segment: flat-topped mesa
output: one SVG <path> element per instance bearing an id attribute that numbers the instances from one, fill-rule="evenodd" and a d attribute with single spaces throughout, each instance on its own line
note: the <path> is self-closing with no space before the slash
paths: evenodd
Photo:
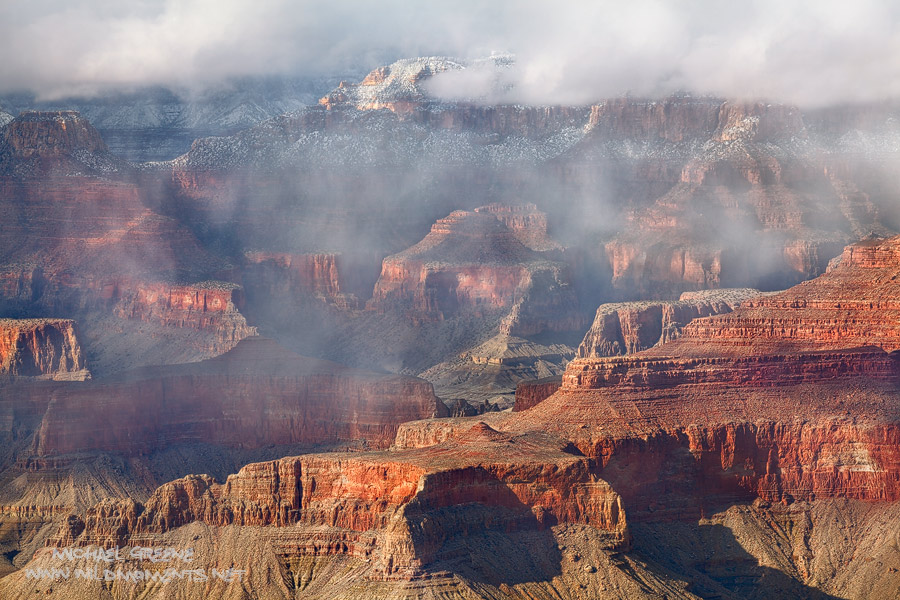
<path id="1" fill-rule="evenodd" d="M 359 308 L 359 302 L 355 295 L 347 292 L 343 267 L 340 254 L 326 252 L 320 253 L 296 254 L 275 252 L 254 251 L 245 253 L 246 264 L 241 273 L 241 282 L 248 290 L 248 294 L 257 294 L 266 298 L 286 298 L 296 301 L 312 298 L 343 308 Z"/>
<path id="2" fill-rule="evenodd" d="M 123 318 L 158 324 L 168 328 L 184 328 L 212 334 L 214 347 L 206 349 L 218 353 L 227 351 L 244 338 L 256 335 L 256 328 L 249 326 L 240 311 L 244 299 L 242 287 L 232 283 L 217 281 L 209 281 L 186 284 L 155 282 L 120 281 L 110 283 L 101 290 L 101 296 L 113 299 L 113 313 Z"/>
<path id="3" fill-rule="evenodd" d="M 96 383 L 72 384 L 52 391 L 54 401 L 49 405 L 35 437 L 33 452 L 36 457 L 91 451 L 115 452 L 130 456 L 154 452 L 178 444 L 202 443 L 247 448 L 287 444 L 353 445 L 360 442 L 377 448 L 391 445 L 400 422 L 446 415 L 446 407 L 435 397 L 431 383 L 413 377 L 382 375 L 296 355 L 269 340 L 250 337 L 222 356 L 196 363 L 138 369 Z"/>
<path id="4" fill-rule="evenodd" d="M 535 434 L 519 436 L 500 433 L 479 422 L 449 441 L 432 448 L 391 452 L 307 455 L 248 465 L 219 485 L 206 476 L 189 476 L 162 486 L 142 505 L 129 500 L 97 504 L 83 520 L 75 517 L 47 544 L 126 545 L 198 520 L 216 527 L 233 524 L 262 527 L 280 539 L 286 556 L 343 554 L 373 560 L 378 578 L 407 578 L 425 575 L 431 564 L 455 555 L 453 541 L 459 536 L 474 536 L 491 531 L 501 535 L 512 532 L 545 530 L 553 525 L 582 524 L 603 533 L 609 548 L 626 548 L 629 540 L 624 511 L 618 496 L 606 483 L 593 477 L 587 460 L 564 451 L 558 440 Z"/>
<path id="5" fill-rule="evenodd" d="M 702 353 L 735 351 L 764 354 L 782 349 L 799 351 L 874 345 L 891 352 L 900 348 L 900 237 L 881 240 L 868 240 L 847 247 L 839 258 L 834 260 L 824 275 L 777 294 L 763 296 L 745 301 L 734 313 L 695 321 L 685 327 L 679 345 L 668 351 L 696 355 Z"/>
<path id="6" fill-rule="evenodd" d="M 27 111 L 22 113 L 5 127 L 0 135 L 0 154 L 4 151 L 11 152 L 18 158 L 40 157 L 45 158 L 56 158 L 80 151 L 105 153 L 109 150 L 97 130 L 76 111 Z"/>
<path id="7" fill-rule="evenodd" d="M 776 104 L 726 102 L 716 98 L 676 96 L 657 101 L 626 98 L 608 100 L 592 107 L 589 123 L 593 135 L 611 139 L 658 142 L 662 141 L 675 144 L 712 139 L 716 141 L 769 141 L 797 137 L 806 137 L 806 130 L 800 110 L 794 107 Z"/>
<path id="8" fill-rule="evenodd" d="M 67 319 L 0 319 L 0 376 L 4 375 L 38 377 L 46 377 L 56 379 L 85 379 L 91 377 L 78 339 L 75 322 Z"/>
<path id="9" fill-rule="evenodd" d="M 484 314 L 491 311 L 514 309 L 513 319 L 508 325 L 506 333 L 526 335 L 545 330 L 568 330 L 581 324 L 576 295 L 570 281 L 568 265 L 552 260 L 522 244 L 514 233 L 497 218 L 486 212 L 455 211 L 447 217 L 438 220 L 423 240 L 405 251 L 385 258 L 369 307 L 381 311 L 400 309 L 422 318 L 438 320 L 462 314 Z M 538 311 L 529 304 L 546 308 L 536 321 L 530 317 Z"/>
<path id="10" fill-rule="evenodd" d="M 757 290 L 748 288 L 697 291 L 683 293 L 678 301 L 646 301 L 603 304 L 597 310 L 593 324 L 578 349 L 577 357 L 582 358 L 623 355 L 634 353 L 676 339 L 685 325 L 695 319 L 730 312 L 745 300 L 763 294 Z"/>

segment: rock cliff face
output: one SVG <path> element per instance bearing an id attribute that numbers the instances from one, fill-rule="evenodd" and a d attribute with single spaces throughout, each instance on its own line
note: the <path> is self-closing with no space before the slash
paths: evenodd
<path id="1" fill-rule="evenodd" d="M 889 352 L 900 349 L 900 330 L 897 325 L 900 314 L 900 306 L 895 299 L 900 291 L 897 279 L 900 272 L 900 237 L 887 239 L 874 239 L 849 246 L 830 265 L 827 273 L 812 281 L 801 284 L 781 293 L 748 300 L 734 313 L 697 321 L 686 327 L 683 333 L 684 343 L 677 350 L 684 353 L 700 351 L 693 349 L 716 347 L 737 348 L 744 352 L 765 353 L 774 343 L 780 348 L 805 350 L 875 345 Z"/>
<path id="2" fill-rule="evenodd" d="M 34 437 L 33 454 L 38 457 L 89 451 L 114 452 L 129 456 L 151 453 L 176 444 L 207 443 L 224 446 L 247 448 L 285 444 L 334 444 L 361 440 L 374 447 L 388 447 L 400 422 L 446 414 L 446 408 L 434 395 L 430 383 L 410 377 L 379 375 L 295 355 L 270 341 L 251 337 L 220 357 L 198 363 L 136 370 L 102 382 L 63 386 L 48 391 L 46 398 L 51 400 Z"/>
<path id="3" fill-rule="evenodd" d="M 562 384 L 562 378 L 557 376 L 522 382 L 516 386 L 515 397 L 514 412 L 519 412 L 531 408 L 557 392 Z"/>
<path id="4" fill-rule="evenodd" d="M 0 375 L 25 376 L 48 376 L 53 378 L 84 379 L 90 376 L 76 332 L 75 322 L 70 320 L 36 319 L 0 319 Z"/>
<path id="5" fill-rule="evenodd" d="M 118 282 L 104 291 L 114 299 L 113 313 L 125 319 L 147 322 L 175 329 L 191 329 L 210 334 L 214 345 L 202 349 L 217 354 L 228 351 L 243 339 L 256 334 L 256 329 L 247 325 L 246 319 L 239 311 L 244 302 L 243 291 L 239 285 L 216 281 L 208 281 L 194 284 L 178 285 L 163 283 Z"/>
<path id="6" fill-rule="evenodd" d="M 19 157 L 26 158 L 32 157 L 57 158 L 77 151 L 96 152 L 105 152 L 109 150 L 100 135 L 87 120 L 82 118 L 78 112 L 72 111 L 40 112 L 29 111 L 23 113 L 16 119 L 9 123 L 3 132 L 3 142 L 6 151 L 10 151 Z"/>
<path id="7" fill-rule="evenodd" d="M 403 451 L 390 454 L 310 455 L 249 465 L 220 485 L 204 476 L 192 476 L 161 486 L 144 505 L 129 501 L 101 503 L 90 510 L 83 520 L 72 519 L 53 543 L 108 546 L 200 521 L 219 527 L 231 524 L 286 527 L 303 534 L 291 549 L 292 556 L 344 554 L 375 561 L 374 576 L 383 579 L 415 579 L 429 574 L 429 567 L 450 557 L 460 536 L 476 536 L 486 531 L 538 530 L 560 524 L 583 524 L 605 533 L 607 548 L 628 547 L 625 515 L 617 495 L 604 482 L 591 477 L 588 462 L 553 446 L 553 442 L 536 435 L 517 437 L 499 433 L 480 422 L 448 442 L 423 451 Z M 473 454 L 481 457 L 477 465 L 468 460 Z"/>
<path id="8" fill-rule="evenodd" d="M 403 252 L 385 258 L 381 274 L 368 307 L 382 311 L 400 308 L 428 319 L 442 319 L 466 312 L 485 313 L 501 309 L 513 310 L 504 325 L 504 333 L 515 335 L 575 329 L 580 323 L 578 300 L 571 283 L 567 265 L 536 252 L 522 244 L 515 233 L 489 212 L 456 211 L 433 225 L 430 233 L 419 243 Z M 532 312 L 541 315 L 540 320 L 528 319 Z"/>
<path id="9" fill-rule="evenodd" d="M 743 285 L 771 289 L 783 288 L 823 273 L 828 261 L 847 243 L 872 232 L 891 231 L 877 174 L 862 175 L 853 165 L 860 159 L 855 153 L 833 152 L 834 138 L 824 132 L 818 122 L 810 129 L 799 109 L 778 105 L 730 103 L 710 99 L 674 98 L 656 102 L 628 100 L 609 101 L 594 107 L 588 133 L 567 156 L 565 172 L 571 178 L 616 189 L 616 197 L 624 199 L 621 226 L 603 248 L 613 272 L 612 284 L 627 296 L 671 296 L 682 291 Z"/>
<path id="10" fill-rule="evenodd" d="M 850 498 L 872 502 L 895 501 L 900 497 L 896 443 L 900 407 L 895 400 L 900 382 L 900 364 L 894 352 L 892 300 L 899 263 L 895 249 L 900 238 L 864 242 L 847 248 L 827 274 L 778 294 L 754 298 L 727 314 L 698 319 L 687 325 L 680 339 L 628 356 L 576 358 L 568 365 L 558 392 L 525 410 L 491 418 L 491 426 L 503 431 L 539 430 L 565 438 L 602 465 L 597 473 L 622 495 L 631 520 L 695 518 L 709 503 L 753 500 L 787 502 L 832 498 Z M 402 435 L 414 445 L 447 436 L 466 425 L 464 421 L 449 421 L 438 431 L 417 435 L 414 429 L 428 424 L 408 423 Z"/>
<path id="11" fill-rule="evenodd" d="M 750 299 L 730 313 L 692 321 L 678 340 L 626 357 L 576 359 L 569 364 L 559 393 L 513 418 L 515 429 L 551 422 L 551 430 L 564 431 L 584 453 L 616 468 L 606 476 L 639 518 L 661 508 L 653 498 L 661 490 L 653 480 L 667 481 L 667 472 L 696 481 L 708 497 L 721 495 L 779 501 L 820 498 L 853 498 L 872 501 L 897 501 L 895 438 L 900 407 L 892 400 L 900 383 L 897 357 L 886 352 L 897 349 L 890 298 L 896 296 L 894 277 L 900 267 L 896 252 L 898 237 L 849 246 L 827 274 L 781 293 Z M 678 502 L 671 493 L 668 508 L 676 515 L 701 499 L 689 492 L 689 501 Z M 664 472 L 664 463 L 680 460 L 679 467 Z M 680 450 L 688 450 L 691 460 L 675 459 Z M 578 428 L 593 419 L 595 423 L 585 430 Z M 659 485 L 682 485 L 670 480 Z"/>
<path id="12" fill-rule="evenodd" d="M 547 214 L 537 209 L 535 204 L 510 205 L 498 203 L 493 203 L 485 206 L 475 208 L 474 212 L 492 214 L 505 225 L 522 244 L 531 249 L 540 252 L 552 250 L 561 250 L 562 246 L 548 235 Z"/>
<path id="13" fill-rule="evenodd" d="M 246 265 L 240 275 L 242 284 L 250 289 L 251 293 L 272 298 L 284 298 L 301 303 L 305 300 L 315 299 L 345 309 L 359 309 L 359 300 L 347 288 L 353 286 L 348 284 L 341 257 L 333 253 L 307 254 L 299 254 L 264 252 L 247 252 L 246 257 Z"/>
<path id="14" fill-rule="evenodd" d="M 582 358 L 631 354 L 676 339 L 686 324 L 695 319 L 730 312 L 744 300 L 762 295 L 758 290 L 748 289 L 710 290 L 698 292 L 684 292 L 678 301 L 653 301 L 604 304 L 598 308 L 593 324 L 579 347 L 577 357 Z"/>
<path id="15" fill-rule="evenodd" d="M 134 174 L 132 167 L 110 155 L 95 129 L 76 113 L 25 113 L 5 127 L 0 150 L 0 213 L 3 221 L 0 236 L 0 307 L 4 314 L 77 316 L 98 373 L 143 364 L 137 355 L 131 365 L 120 361 L 126 353 L 114 351 L 126 329 L 139 347 L 162 343 L 158 338 L 180 337 L 180 346 L 170 353 L 179 360 L 199 359 L 228 350 L 241 339 L 254 333 L 238 310 L 242 300 L 239 289 L 216 289 L 203 281 L 228 264 L 202 246 L 193 233 L 175 219 L 150 208 L 159 204 L 160 189 Z M 145 332 L 123 321 L 152 323 L 152 332 Z M 155 352 L 146 352 L 148 362 L 164 360 Z M 187 357 L 180 347 L 191 347 Z"/>
<path id="16" fill-rule="evenodd" d="M 112 173 L 126 168 L 126 164 L 110 154 L 98 131 L 76 111 L 25 111 L 0 130 L 0 175 L 7 176 L 12 175 L 19 176 L 55 170 L 59 173 Z"/>

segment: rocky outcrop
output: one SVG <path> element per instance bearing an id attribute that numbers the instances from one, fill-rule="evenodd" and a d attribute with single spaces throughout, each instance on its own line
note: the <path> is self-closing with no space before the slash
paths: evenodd
<path id="1" fill-rule="evenodd" d="M 430 565 L 448 558 L 455 538 L 490 531 L 540 530 L 559 524 L 584 524 L 606 534 L 609 548 L 627 547 L 628 537 L 625 515 L 617 495 L 602 481 L 592 478 L 587 460 L 554 446 L 554 442 L 537 435 L 511 436 L 497 432 L 484 423 L 478 423 L 448 442 L 422 451 L 401 451 L 389 454 L 309 455 L 248 465 L 221 485 L 204 476 L 192 476 L 161 486 L 144 505 L 129 501 L 100 503 L 89 511 L 83 520 L 72 519 L 52 543 L 109 546 L 161 533 L 197 520 L 219 527 L 232 524 L 271 527 L 289 527 L 307 534 L 291 550 L 292 556 L 345 554 L 374 560 L 378 578 L 417 578 L 427 573 Z M 327 534 L 326 538 L 309 535 L 316 531 Z"/>
<path id="2" fill-rule="evenodd" d="M 588 456 L 595 456 L 613 471 L 602 471 L 640 519 L 662 508 L 660 485 L 681 488 L 686 496 L 667 493 L 668 510 L 676 516 L 702 500 L 689 487 L 697 484 L 707 497 L 761 498 L 767 501 L 811 500 L 815 498 L 852 498 L 871 501 L 894 501 L 900 498 L 895 443 L 900 407 L 894 402 L 900 382 L 900 368 L 895 351 L 893 301 L 900 258 L 896 250 L 899 238 L 867 241 L 847 248 L 826 274 L 778 294 L 749 299 L 731 313 L 691 321 L 677 340 L 627 357 L 578 358 L 568 365 L 560 392 L 504 423 L 494 422 L 501 429 L 537 426 L 566 435 Z M 692 459 L 678 459 L 676 453 L 687 450 Z"/>
<path id="3" fill-rule="evenodd" d="M 631 520 L 694 519 L 710 504 L 758 499 L 770 502 L 839 498 L 876 502 L 900 500 L 898 455 L 900 368 L 893 341 L 895 282 L 900 263 L 896 249 L 899 238 L 864 242 L 847 248 L 827 274 L 781 293 L 751 298 L 728 314 L 692 320 L 677 340 L 626 356 L 578 358 L 569 363 L 558 391 L 525 410 L 494 416 L 491 426 L 505 432 L 539 430 L 571 441 L 582 453 L 599 461 L 598 473 L 622 495 Z M 438 427 L 409 422 L 402 431 L 403 444 L 417 445 L 451 436 L 466 426 L 464 420 L 451 420 Z"/>
<path id="4" fill-rule="evenodd" d="M 769 352 L 773 344 L 780 348 L 806 350 L 874 345 L 889 351 L 900 350 L 900 330 L 897 325 L 900 314 L 900 304 L 895 300 L 900 292 L 900 286 L 897 282 L 900 271 L 900 237 L 887 239 L 874 239 L 849 246 L 831 264 L 827 273 L 812 281 L 806 282 L 780 293 L 748 300 L 735 313 L 697 321 L 684 328 L 682 345 L 676 351 L 683 353 L 709 352 L 711 348 L 736 348 L 743 352 L 760 354 Z"/>
<path id="5" fill-rule="evenodd" d="M 45 402 L 51 400 L 37 429 L 32 452 L 37 457 L 92 451 L 114 452 L 129 456 L 146 454 L 179 444 L 203 443 L 242 448 L 256 448 L 273 445 L 353 444 L 360 441 L 373 447 L 389 447 L 400 422 L 446 414 L 446 408 L 434 395 L 430 383 L 411 377 L 380 375 L 296 355 L 268 340 L 249 337 L 223 356 L 192 364 L 140 369 L 99 382 L 52 388 L 44 393 Z"/>
<path id="6" fill-rule="evenodd" d="M 548 235 L 547 214 L 537 209 L 535 204 L 510 205 L 498 203 L 493 203 L 482 207 L 474 208 L 474 212 L 492 214 L 506 226 L 522 244 L 531 249 L 540 252 L 555 250 L 562 250 L 562 246 Z"/>
<path id="7" fill-rule="evenodd" d="M 613 272 L 613 285 L 626 297 L 671 297 L 679 292 L 716 287 L 752 286 L 767 290 L 782 289 L 823 273 L 828 261 L 846 244 L 870 232 L 890 232 L 887 204 L 877 200 L 880 176 L 871 171 L 865 176 L 854 166 L 857 157 L 824 149 L 835 142 L 822 136 L 818 120 L 811 131 L 799 109 L 782 105 L 725 102 L 708 98 L 677 97 L 659 101 L 625 99 L 604 102 L 594 108 L 589 132 L 566 159 L 565 175 L 592 185 L 613 186 L 616 197 L 623 198 L 622 224 L 602 248 Z"/>
<path id="8" fill-rule="evenodd" d="M 464 398 L 471 403 L 490 403 L 504 409 L 518 403 L 519 386 L 522 382 L 549 377 L 559 377 L 565 369 L 566 364 L 575 356 L 575 347 L 561 341 L 554 343 L 542 343 L 501 333 L 449 360 L 430 368 L 419 374 L 433 383 L 437 394 L 443 398 Z"/>
<path id="9" fill-rule="evenodd" d="M 57 379 L 84 379 L 90 376 L 76 332 L 75 321 L 60 319 L 0 319 L 0 375 L 25 376 L 45 376 Z"/>
<path id="10" fill-rule="evenodd" d="M 319 100 L 319 104 L 329 109 L 345 106 L 351 106 L 361 110 L 387 109 L 401 114 L 415 111 L 429 96 L 420 84 L 435 74 L 449 70 L 464 68 L 464 64 L 458 60 L 444 57 L 431 57 L 398 61 L 388 66 L 382 66 L 372 71 L 358 84 L 343 82 L 334 90 Z"/>
<path id="11" fill-rule="evenodd" d="M 127 169 L 127 164 L 111 155 L 98 131 L 76 111 L 24 111 L 0 130 L 0 176 L 28 176 L 47 171 L 65 172 L 69 174 L 88 173 L 97 174 L 114 172 Z"/>
<path id="12" fill-rule="evenodd" d="M 598 308 L 593 324 L 579 347 L 577 357 L 582 358 L 631 354 L 676 339 L 685 325 L 695 319 L 730 312 L 746 299 L 763 295 L 756 289 L 730 289 L 726 290 L 709 290 L 683 293 L 678 301 L 653 301 L 604 304 Z"/>
<path id="13" fill-rule="evenodd" d="M 117 282 L 103 291 L 114 299 L 113 313 L 125 319 L 143 321 L 160 325 L 166 328 L 191 329 L 210 334 L 213 339 L 213 346 L 205 349 L 217 354 L 228 351 L 243 339 L 256 335 L 256 328 L 249 326 L 239 309 L 244 303 L 242 287 L 227 282 L 208 281 L 183 285 L 164 283 Z"/>
<path id="14" fill-rule="evenodd" d="M 534 380 L 521 382 L 516 386 L 515 395 L 515 403 L 513 409 L 514 412 L 524 411 L 536 405 L 557 392 L 562 384 L 562 378 L 555 376 Z"/>
<path id="15" fill-rule="evenodd" d="M 577 297 L 570 281 L 567 265 L 550 259 L 524 246 L 513 232 L 488 212 L 455 211 L 447 217 L 436 222 L 427 236 L 413 247 L 384 259 L 381 274 L 368 307 L 382 311 L 400 308 L 426 319 L 443 319 L 462 313 L 486 313 L 503 309 L 513 311 L 504 327 L 504 333 L 515 335 L 531 334 L 546 330 L 572 330 L 581 322 Z M 542 319 L 538 321 L 527 319 L 531 312 L 541 313 Z"/>
<path id="16" fill-rule="evenodd" d="M 100 135 L 93 126 L 76 111 L 56 111 L 48 112 L 26 111 L 7 125 L 2 135 L 4 150 L 22 158 L 28 158 L 33 156 L 45 158 L 57 158 L 77 151 L 104 152 L 108 150 Z"/>

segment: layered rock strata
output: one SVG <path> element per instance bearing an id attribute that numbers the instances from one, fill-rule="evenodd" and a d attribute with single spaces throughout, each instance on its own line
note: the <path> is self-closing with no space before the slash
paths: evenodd
<path id="1" fill-rule="evenodd" d="M 730 312 L 744 300 L 762 295 L 758 290 L 748 289 L 708 290 L 683 293 L 678 301 L 650 301 L 603 304 L 598 308 L 593 324 L 578 349 L 578 358 L 624 355 L 631 354 L 676 339 L 686 324 L 695 319 Z"/>
<path id="2" fill-rule="evenodd" d="M 223 356 L 198 363 L 135 370 L 96 383 L 74 384 L 47 389 L 43 394 L 48 405 L 35 434 L 32 453 L 36 458 L 89 451 L 112 452 L 132 456 L 148 454 L 178 444 L 204 443 L 242 448 L 256 448 L 272 445 L 352 444 L 360 441 L 376 448 L 390 446 L 400 422 L 446 414 L 446 408 L 434 395 L 430 383 L 411 377 L 380 375 L 296 355 L 268 340 L 249 337 Z"/>
<path id="3" fill-rule="evenodd" d="M 252 293 L 273 298 L 286 298 L 299 304 L 305 300 L 314 299 L 344 309 L 356 309 L 360 307 L 358 297 L 347 289 L 354 286 L 348 285 L 347 279 L 340 255 L 332 253 L 298 254 L 255 251 L 245 253 L 246 265 L 241 274 L 241 281 L 244 286 L 252 289 Z"/>
<path id="4" fill-rule="evenodd" d="M 413 247 L 384 259 L 381 273 L 368 307 L 379 310 L 403 308 L 426 319 L 444 319 L 463 313 L 486 313 L 503 309 L 513 313 L 503 332 L 512 335 L 534 334 L 544 330 L 565 331 L 577 328 L 582 319 L 578 309 L 578 303 L 566 264 L 546 257 L 522 244 L 514 233 L 497 218 L 486 212 L 453 211 L 448 217 L 438 220 L 424 239 Z M 540 320 L 526 318 L 532 312 L 543 314 Z"/>
<path id="5" fill-rule="evenodd" d="M 603 481 L 592 477 L 588 462 L 538 435 L 508 436 L 480 422 L 448 442 L 423 451 L 348 455 L 309 455 L 249 465 L 220 485 L 203 476 L 192 476 L 161 486 L 144 505 L 130 500 L 97 504 L 83 519 L 72 518 L 52 543 L 108 546 L 125 544 L 199 520 L 217 527 L 231 525 L 288 527 L 301 534 L 286 552 L 293 556 L 341 554 L 374 560 L 376 577 L 412 579 L 426 575 L 428 565 L 447 559 L 455 538 L 491 530 L 502 532 L 547 528 L 560 524 L 584 524 L 607 534 L 607 548 L 628 547 L 625 515 L 618 497 Z M 471 464 L 471 456 L 479 456 L 479 462 Z"/>
<path id="6" fill-rule="evenodd" d="M 0 375 L 4 375 L 38 377 L 42 376 L 60 379 L 84 379 L 90 376 L 77 334 L 75 322 L 71 320 L 59 319 L 0 319 Z"/>

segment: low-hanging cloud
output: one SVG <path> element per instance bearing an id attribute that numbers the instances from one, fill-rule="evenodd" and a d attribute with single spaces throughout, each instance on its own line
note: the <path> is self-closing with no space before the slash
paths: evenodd
<path id="1" fill-rule="evenodd" d="M 516 65 L 502 74 L 503 101 L 579 104 L 625 93 L 654 97 L 678 90 L 740 98 L 763 98 L 812 106 L 838 102 L 882 100 L 900 96 L 900 6 L 889 0 L 759 0 L 735 3 L 712 0 L 658 0 L 549 2 L 534 0 L 419 2 L 408 0 L 321 2 L 309 0 L 80 0 L 62 1 L 11 0 L 0 8 L 0 93 L 27 89 L 47 98 L 147 85 L 202 89 L 236 77 L 267 75 L 309 76 L 364 70 L 397 58 L 426 55 L 449 55 L 472 59 L 498 51 L 515 53 Z M 497 79 L 475 73 L 457 77 L 446 88 L 457 95 L 488 96 Z"/>

